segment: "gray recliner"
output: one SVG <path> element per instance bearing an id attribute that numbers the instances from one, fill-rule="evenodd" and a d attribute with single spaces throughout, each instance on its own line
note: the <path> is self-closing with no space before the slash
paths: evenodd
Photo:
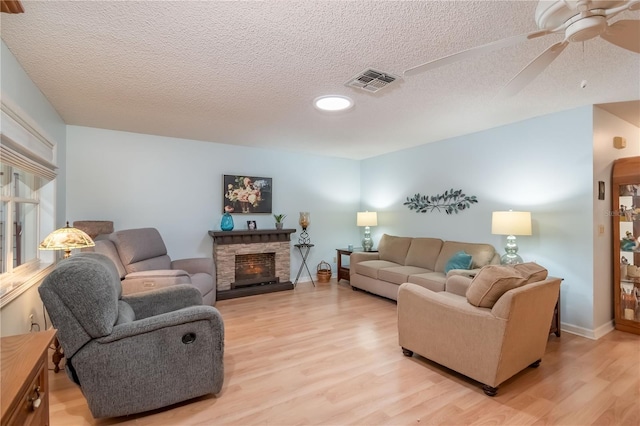
<path id="1" fill-rule="evenodd" d="M 66 371 L 70 378 L 80 386 L 94 418 L 113 417 L 148 411 L 207 394 L 219 394 L 223 383 L 224 324 L 218 309 L 203 304 L 200 292 L 191 285 L 177 285 L 123 297 L 120 279 L 113 263 L 104 254 L 85 252 L 73 256 L 60 262 L 39 287 L 39 292 L 48 312 L 67 360 Z"/>
<path id="2" fill-rule="evenodd" d="M 154 228 L 136 228 L 138 229 L 119 230 L 107 235 L 101 235 L 95 238 L 96 246 L 90 250 L 107 255 L 115 264 L 122 282 L 124 294 L 131 294 L 179 284 L 191 284 L 199 290 L 206 305 L 214 305 L 216 300 L 215 269 L 213 258 L 193 258 L 176 260 L 172 261 L 168 254 L 167 249 L 158 230 Z"/>

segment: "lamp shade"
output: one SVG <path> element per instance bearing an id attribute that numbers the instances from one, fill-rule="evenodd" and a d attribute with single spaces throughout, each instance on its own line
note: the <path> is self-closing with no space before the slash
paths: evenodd
<path id="1" fill-rule="evenodd" d="M 357 226 L 377 226 L 377 213 L 375 212 L 358 212 L 357 215 Z"/>
<path id="2" fill-rule="evenodd" d="M 503 235 L 532 235 L 531 216 L 531 212 L 509 211 L 497 211 L 492 213 L 492 234 Z"/>
<path id="3" fill-rule="evenodd" d="M 83 231 L 76 228 L 70 227 L 68 221 L 66 226 L 58 229 L 49 234 L 40 244 L 38 248 L 42 250 L 65 250 L 65 257 L 69 257 L 71 249 L 96 246 L 91 238 Z"/>

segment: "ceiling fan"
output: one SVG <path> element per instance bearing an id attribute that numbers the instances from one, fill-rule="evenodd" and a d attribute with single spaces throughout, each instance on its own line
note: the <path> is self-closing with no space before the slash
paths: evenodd
<path id="1" fill-rule="evenodd" d="M 570 43 L 587 41 L 598 36 L 615 45 L 636 53 L 640 53 L 640 20 L 620 20 L 610 25 L 608 21 L 615 16 L 627 10 L 633 11 L 640 10 L 640 0 L 540 0 L 535 11 L 535 20 L 539 30 L 495 41 L 446 56 L 408 69 L 403 72 L 406 77 L 412 75 L 509 46 L 551 34 L 564 34 L 564 40 L 552 45 L 533 60 L 508 82 L 501 92 L 502 96 L 512 96 L 521 90 L 557 58 Z"/>

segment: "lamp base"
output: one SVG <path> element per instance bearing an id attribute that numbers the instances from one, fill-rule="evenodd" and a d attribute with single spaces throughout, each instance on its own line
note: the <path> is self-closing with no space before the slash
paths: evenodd
<path id="1" fill-rule="evenodd" d="M 523 259 L 517 254 L 518 248 L 516 241 L 516 237 L 510 234 L 507 238 L 507 243 L 505 247 L 506 252 L 501 258 L 501 264 L 506 265 L 513 265 L 523 263 Z"/>
<path id="2" fill-rule="evenodd" d="M 367 252 L 371 251 L 373 247 L 373 242 L 371 238 L 370 230 L 370 226 L 366 226 L 365 229 L 363 240 L 362 239 L 363 250 Z"/>
<path id="3" fill-rule="evenodd" d="M 519 255 L 515 254 L 505 253 L 501 258 L 501 264 L 506 265 L 513 265 L 523 263 L 523 260 Z"/>

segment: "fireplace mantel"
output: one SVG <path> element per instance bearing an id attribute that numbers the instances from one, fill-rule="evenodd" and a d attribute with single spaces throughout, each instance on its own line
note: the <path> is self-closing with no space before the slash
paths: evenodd
<path id="1" fill-rule="evenodd" d="M 266 229 L 262 230 L 249 230 L 227 231 L 209 231 L 208 234 L 214 239 L 214 243 L 219 245 L 234 244 L 245 244 L 262 243 L 286 241 L 290 241 L 290 234 L 295 233 L 297 229 Z"/>

